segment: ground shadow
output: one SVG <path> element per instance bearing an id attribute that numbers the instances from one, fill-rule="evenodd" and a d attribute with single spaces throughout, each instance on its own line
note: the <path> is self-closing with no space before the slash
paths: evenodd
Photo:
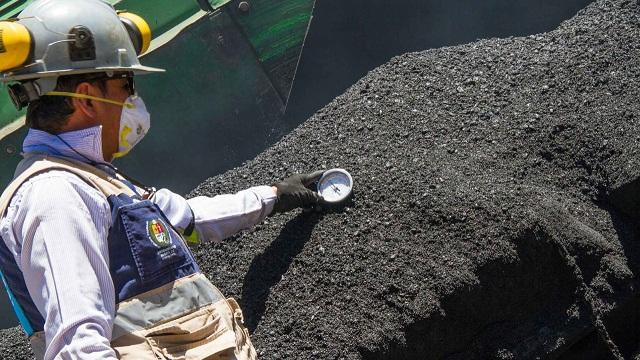
<path id="1" fill-rule="evenodd" d="M 240 302 L 244 312 L 245 324 L 252 333 L 264 315 L 267 300 L 273 286 L 279 283 L 283 276 L 288 270 L 294 258 L 301 252 L 318 222 L 323 218 L 324 213 L 312 212 L 303 212 L 288 222 L 284 227 L 277 238 L 260 254 L 254 258 L 243 281 L 242 295 Z"/>
<path id="2" fill-rule="evenodd" d="M 601 196 L 603 200 L 599 205 L 604 210 L 608 212 L 625 255 L 627 265 L 633 274 L 633 287 L 621 286 L 615 292 L 625 294 L 625 301 L 621 301 L 617 308 L 611 311 L 605 319 L 605 324 L 614 342 L 618 347 L 625 358 L 632 358 L 640 349 L 638 345 L 640 341 L 640 331 L 638 331 L 638 322 L 640 318 L 640 293 L 636 290 L 640 284 L 639 280 L 640 270 L 640 228 L 638 224 L 638 219 L 640 215 L 640 178 L 636 178 L 610 189 L 609 193 Z"/>
<path id="3" fill-rule="evenodd" d="M 363 360 L 380 360 L 387 359 L 410 360 L 425 359 L 425 354 L 434 359 L 479 359 L 510 358 L 522 359 L 555 358 L 566 349 L 562 344 L 568 345 L 580 339 L 592 329 L 589 307 L 582 299 L 580 281 L 566 257 L 545 229 L 533 227 L 524 231 L 514 242 L 518 256 L 516 261 L 507 258 L 489 262 L 475 270 L 478 280 L 475 285 L 461 287 L 456 291 L 439 299 L 442 311 L 436 312 L 425 318 L 418 318 L 404 328 L 405 342 L 389 341 L 375 349 L 359 348 Z M 573 310 L 574 316 L 569 319 L 566 314 Z"/>

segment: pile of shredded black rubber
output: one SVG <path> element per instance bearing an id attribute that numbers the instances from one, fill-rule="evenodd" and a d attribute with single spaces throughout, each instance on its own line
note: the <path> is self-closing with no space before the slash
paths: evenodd
<path id="1" fill-rule="evenodd" d="M 521 38 L 483 40 L 466 45 L 403 55 L 373 71 L 266 152 L 241 167 L 206 181 L 189 196 L 234 192 L 255 184 L 268 184 L 291 173 L 338 167 L 349 169 L 355 180 L 355 196 L 344 209 L 319 212 L 296 212 L 269 217 L 265 223 L 222 244 L 204 245 L 195 251 L 203 269 L 225 294 L 238 298 L 261 359 L 514 359 L 537 358 L 585 359 L 632 358 L 640 356 L 640 294 L 638 290 L 640 194 L 640 8 L 634 0 L 598 0 L 551 33 Z M 5 359 L 31 358 L 18 328 L 1 332 L 0 351 Z"/>

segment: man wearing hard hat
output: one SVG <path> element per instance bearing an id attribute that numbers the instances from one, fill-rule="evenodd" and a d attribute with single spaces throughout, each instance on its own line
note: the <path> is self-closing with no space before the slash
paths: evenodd
<path id="1" fill-rule="evenodd" d="M 164 71 L 140 65 L 137 56 L 148 48 L 151 36 L 149 27 L 143 19 L 131 13 L 118 13 L 109 5 L 99 0 L 39 0 L 26 7 L 17 20 L 0 22 L 0 80 L 11 83 L 8 90 L 18 109 L 27 106 L 26 122 L 30 129 L 23 146 L 24 159 L 18 166 L 13 181 L 0 197 L 0 271 L 15 311 L 39 359 L 245 359 L 257 357 L 242 321 L 242 313 L 234 299 L 228 299 L 201 273 L 187 244 L 220 240 L 262 221 L 271 213 L 317 204 L 322 198 L 306 188 L 319 174 L 295 175 L 273 186 L 257 186 L 232 195 L 186 199 L 168 190 L 148 188 L 120 172 L 109 163 L 114 158 L 126 155 L 150 129 L 150 116 L 135 89 L 133 76 Z"/>

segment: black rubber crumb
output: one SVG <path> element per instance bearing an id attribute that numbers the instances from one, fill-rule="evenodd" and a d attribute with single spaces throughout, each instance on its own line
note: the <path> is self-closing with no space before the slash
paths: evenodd
<path id="1" fill-rule="evenodd" d="M 483 40 L 471 44 L 399 56 L 369 74 L 269 150 L 239 168 L 208 180 L 189 195 L 211 195 L 239 190 L 255 184 L 267 184 L 290 173 L 337 167 L 348 168 L 355 180 L 355 198 L 342 212 L 292 212 L 272 217 L 257 227 L 220 244 L 202 246 L 195 251 L 203 270 L 224 293 L 239 299 L 261 359 L 414 359 L 633 358 L 640 351 L 638 272 L 640 268 L 639 242 L 636 224 L 640 208 L 639 124 L 640 120 L 640 11 L 635 0 L 598 0 L 553 32 L 521 38 Z M 2 332 L 0 351 L 11 359 L 27 353 L 15 330 Z"/>
<path id="2" fill-rule="evenodd" d="M 0 329 L 0 359 L 29 360 L 34 358 L 33 353 L 29 344 L 27 338 L 19 327 L 16 327 L 11 329 Z"/>

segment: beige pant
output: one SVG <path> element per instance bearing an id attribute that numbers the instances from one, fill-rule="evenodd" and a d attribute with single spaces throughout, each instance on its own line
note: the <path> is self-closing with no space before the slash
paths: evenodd
<path id="1" fill-rule="evenodd" d="M 120 359 L 127 360 L 230 360 L 253 360 L 258 357 L 250 341 L 248 331 L 244 326 L 242 312 L 237 303 L 232 297 L 210 305 L 177 319 L 153 327 L 120 337 L 111 343 Z"/>

